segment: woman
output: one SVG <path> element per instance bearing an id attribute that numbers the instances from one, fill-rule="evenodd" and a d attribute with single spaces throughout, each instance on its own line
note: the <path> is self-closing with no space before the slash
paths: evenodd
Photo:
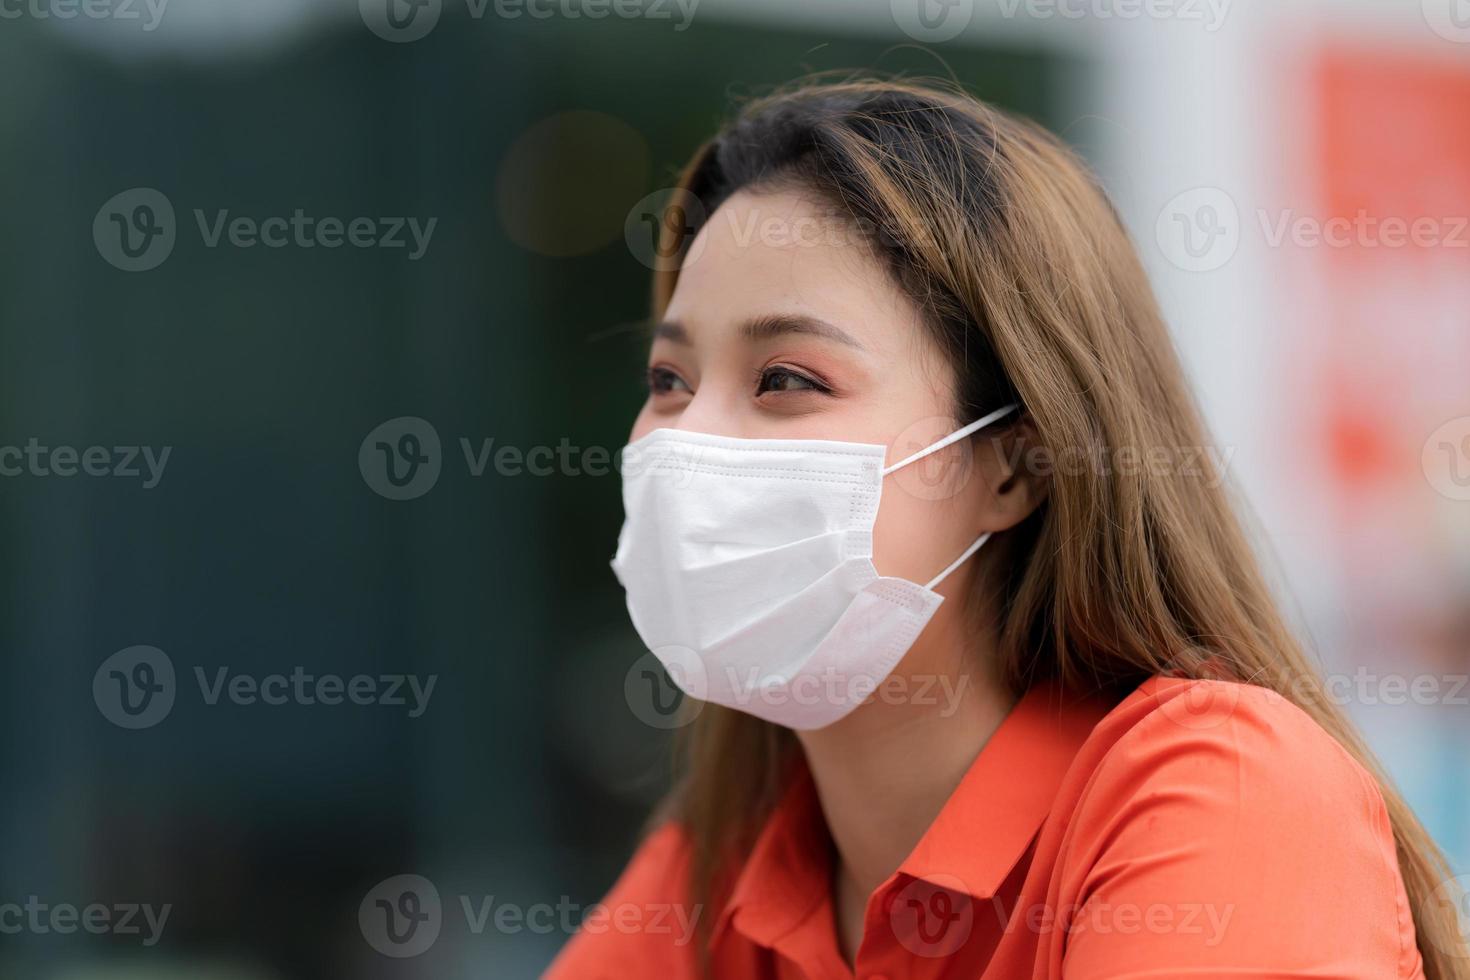
<path id="1" fill-rule="evenodd" d="M 1233 515 L 1167 332 L 1119 219 L 1080 162 L 1050 135 L 955 91 L 908 82 L 846 81 L 802 86 L 752 104 L 696 154 L 681 178 L 680 220 L 664 228 L 646 402 L 634 425 L 623 479 L 627 518 L 614 564 L 640 635 L 694 699 L 684 771 L 653 829 L 596 915 L 589 917 L 549 972 L 554 977 L 1412 978 L 1469 977 L 1438 851 L 1382 775 L 1282 622 Z"/>

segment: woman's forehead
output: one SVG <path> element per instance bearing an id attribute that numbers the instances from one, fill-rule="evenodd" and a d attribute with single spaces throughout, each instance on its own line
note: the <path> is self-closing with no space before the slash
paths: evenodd
<path id="1" fill-rule="evenodd" d="M 664 319 L 681 324 L 696 342 L 709 331 L 734 332 L 751 322 L 774 315 L 807 317 L 839 327 L 866 349 L 892 353 L 911 344 L 915 329 L 923 324 L 920 310 L 898 287 L 853 222 L 811 192 L 785 190 L 766 193 L 738 192 L 714 211 L 689 249 L 691 257 L 682 268 Z"/>

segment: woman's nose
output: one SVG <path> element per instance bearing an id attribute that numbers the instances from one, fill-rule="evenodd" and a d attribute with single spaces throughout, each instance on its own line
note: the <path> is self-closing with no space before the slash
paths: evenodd
<path id="1" fill-rule="evenodd" d="M 696 392 L 681 412 L 674 427 L 680 430 L 712 435 L 739 437 L 744 435 L 744 425 L 734 399 L 728 393 L 707 385 Z"/>

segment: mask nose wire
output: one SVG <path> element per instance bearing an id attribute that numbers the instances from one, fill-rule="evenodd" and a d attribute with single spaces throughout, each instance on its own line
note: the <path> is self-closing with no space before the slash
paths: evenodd
<path id="1" fill-rule="evenodd" d="M 1019 403 L 1011 403 L 963 427 L 940 440 L 885 468 L 881 472 L 885 476 L 943 449 L 967 437 L 1018 409 Z"/>

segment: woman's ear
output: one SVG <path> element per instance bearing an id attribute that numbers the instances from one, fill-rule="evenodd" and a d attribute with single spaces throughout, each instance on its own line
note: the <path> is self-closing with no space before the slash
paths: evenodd
<path id="1" fill-rule="evenodd" d="M 1018 421 L 993 434 L 981 434 L 975 446 L 976 475 L 984 488 L 977 527 L 978 531 L 1000 532 L 1019 524 L 1034 512 L 1045 500 L 1049 490 L 1048 467 L 1042 463 L 1046 456 L 1032 418 L 1026 413 Z"/>

